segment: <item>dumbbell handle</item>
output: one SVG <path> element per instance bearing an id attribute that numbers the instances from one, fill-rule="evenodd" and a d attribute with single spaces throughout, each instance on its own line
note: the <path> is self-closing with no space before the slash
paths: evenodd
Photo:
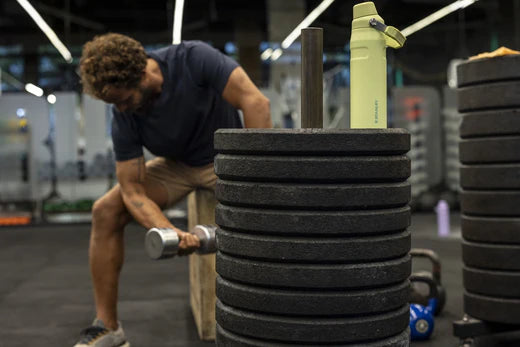
<path id="1" fill-rule="evenodd" d="M 174 257 L 178 252 L 180 241 L 176 231 L 169 228 L 151 228 L 147 233 L 145 239 L 145 248 L 149 257 L 153 259 L 161 259 Z M 198 237 L 201 246 L 195 251 L 199 254 L 207 254 L 216 252 L 215 232 L 216 228 L 215 226 L 207 225 L 197 225 L 189 232 Z"/>

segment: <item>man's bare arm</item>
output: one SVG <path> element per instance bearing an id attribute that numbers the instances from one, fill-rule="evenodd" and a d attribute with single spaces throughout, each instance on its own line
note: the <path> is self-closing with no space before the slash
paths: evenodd
<path id="1" fill-rule="evenodd" d="M 161 228 L 170 228 L 176 231 L 182 241 L 179 245 L 181 250 L 178 254 L 188 254 L 199 247 L 199 240 L 191 235 L 173 226 L 170 222 L 164 215 L 158 205 L 146 195 L 145 189 L 146 171 L 144 156 L 126 161 L 116 162 L 116 173 L 121 189 L 122 198 L 127 209 L 130 212 L 137 222 L 147 229 L 154 227 Z"/>
<path id="2" fill-rule="evenodd" d="M 121 192 L 123 200 L 127 209 L 137 221 L 147 229 L 154 227 L 173 228 L 173 226 L 163 214 L 161 210 L 157 204 L 146 196 L 145 188 L 146 170 L 144 157 L 128 160 L 129 161 L 116 162 L 116 174 L 121 187 Z"/>
<path id="3" fill-rule="evenodd" d="M 231 74 L 225 87 L 223 93 L 223 98 L 235 107 L 242 110 L 244 117 L 245 128 L 271 128 L 272 124 L 270 112 L 270 102 L 258 89 L 250 79 L 241 67 L 237 67 Z"/>

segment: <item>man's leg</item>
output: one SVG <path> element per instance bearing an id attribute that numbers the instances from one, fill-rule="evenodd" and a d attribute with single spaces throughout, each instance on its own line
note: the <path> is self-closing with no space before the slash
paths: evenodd
<path id="1" fill-rule="evenodd" d="M 94 203 L 92 214 L 93 214 L 89 253 L 90 268 L 93 283 L 97 317 L 102 320 L 108 329 L 117 329 L 117 303 L 119 275 L 124 261 L 124 228 L 132 218 L 127 211 L 122 199 L 119 184 Z M 166 206 L 168 199 L 168 193 L 162 184 L 148 178 L 145 186 L 147 196 L 155 202 L 162 208 Z"/>

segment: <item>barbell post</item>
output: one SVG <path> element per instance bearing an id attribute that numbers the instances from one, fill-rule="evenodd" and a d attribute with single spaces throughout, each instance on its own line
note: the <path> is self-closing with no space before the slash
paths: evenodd
<path id="1" fill-rule="evenodd" d="M 302 39 L 301 58 L 302 62 L 301 67 L 301 128 L 323 128 L 323 29 L 311 27 L 302 29 L 301 34 Z"/>

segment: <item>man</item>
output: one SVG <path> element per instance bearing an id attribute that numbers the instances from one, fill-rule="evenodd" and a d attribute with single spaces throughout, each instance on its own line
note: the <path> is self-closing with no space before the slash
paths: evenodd
<path id="1" fill-rule="evenodd" d="M 106 34 L 95 38 L 84 46 L 80 64 L 81 76 L 85 91 L 94 97 L 113 104 L 112 136 L 116 161 L 116 172 L 119 184 L 94 203 L 89 257 L 97 315 L 92 326 L 84 330 L 76 347 L 93 346 L 103 347 L 128 346 L 121 324 L 117 319 L 117 301 L 119 274 L 122 267 L 124 250 L 123 229 L 132 217 L 146 229 L 154 227 L 175 229 L 180 239 L 179 255 L 187 255 L 199 248 L 199 240 L 194 236 L 174 227 L 160 210 L 177 202 L 198 186 L 214 190 L 216 179 L 213 168 L 213 132 L 220 128 L 242 127 L 236 108 L 242 110 L 245 127 L 270 128 L 271 124 L 269 102 L 254 85 L 243 70 L 236 62 L 207 45 L 197 41 L 187 42 L 146 53 L 139 42 L 121 34 Z M 145 164 L 142 146 L 158 157 Z"/>

